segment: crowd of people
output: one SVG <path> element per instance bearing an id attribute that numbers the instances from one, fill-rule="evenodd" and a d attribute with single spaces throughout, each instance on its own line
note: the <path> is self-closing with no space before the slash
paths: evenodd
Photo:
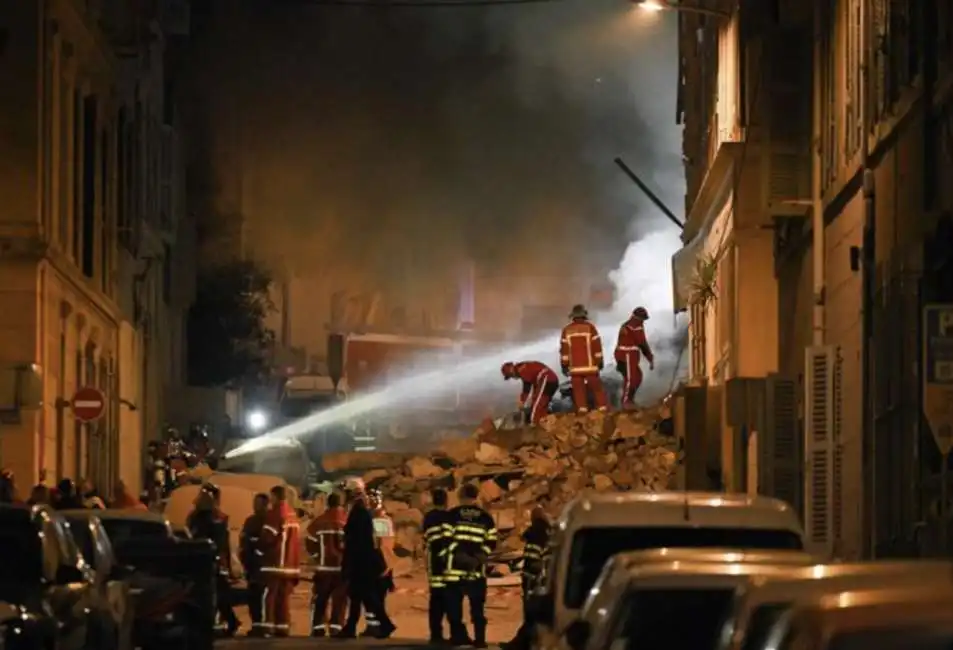
<path id="1" fill-rule="evenodd" d="M 139 499 L 134 497 L 122 480 L 117 481 L 113 487 L 112 496 L 103 497 L 92 481 L 85 479 L 75 481 L 69 478 L 62 479 L 54 486 L 48 486 L 45 470 L 40 472 L 40 480 L 29 490 L 29 496 L 25 499 L 21 497 L 14 474 L 9 470 L 3 468 L 0 472 L 0 503 L 23 503 L 31 505 L 46 505 L 58 510 L 83 509 L 127 508 L 146 509 L 146 505 Z"/>

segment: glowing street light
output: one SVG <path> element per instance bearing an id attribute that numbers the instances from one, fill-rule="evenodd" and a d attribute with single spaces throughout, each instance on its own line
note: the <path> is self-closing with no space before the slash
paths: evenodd
<path id="1" fill-rule="evenodd" d="M 657 12 L 668 10 L 705 15 L 726 19 L 730 18 L 729 12 L 706 8 L 671 0 L 629 0 L 643 11 L 652 12 Z"/>

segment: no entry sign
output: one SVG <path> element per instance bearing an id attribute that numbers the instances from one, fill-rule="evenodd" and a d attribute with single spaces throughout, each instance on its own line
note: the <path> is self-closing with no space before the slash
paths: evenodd
<path id="1" fill-rule="evenodd" d="M 82 387 L 75 392 L 72 401 L 72 409 L 76 418 L 84 422 L 91 422 L 97 420 L 102 417 L 105 409 L 105 398 L 102 392 L 98 389 L 94 387 Z"/>

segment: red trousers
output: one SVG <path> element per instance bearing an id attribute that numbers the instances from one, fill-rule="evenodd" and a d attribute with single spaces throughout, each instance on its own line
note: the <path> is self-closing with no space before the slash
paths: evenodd
<path id="1" fill-rule="evenodd" d="M 262 598 L 264 603 L 262 624 L 266 631 L 271 632 L 277 636 L 287 636 L 290 632 L 290 598 L 297 580 L 294 576 L 284 575 L 277 575 L 264 573 L 264 589 Z"/>
<path id="2" fill-rule="evenodd" d="M 549 382 L 544 379 L 536 382 L 533 386 L 529 399 L 528 404 L 530 408 L 530 423 L 535 425 L 544 417 L 548 414 L 549 405 L 558 388 L 558 382 Z"/>
<path id="3" fill-rule="evenodd" d="M 312 632 L 323 631 L 327 622 L 330 633 L 333 634 L 341 631 L 347 611 L 348 598 L 347 585 L 342 576 L 340 571 L 316 571 L 313 577 L 312 600 Z M 330 617 L 327 617 L 327 611 L 330 603 Z"/>
<path id="4" fill-rule="evenodd" d="M 622 359 L 616 360 L 624 380 L 622 398 L 623 404 L 632 404 L 643 379 L 643 374 L 640 367 L 640 360 L 641 356 L 638 351 L 630 351 L 625 353 Z"/>
<path id="5" fill-rule="evenodd" d="M 596 372 L 591 374 L 575 374 L 570 377 L 573 399 L 577 413 L 584 413 L 589 411 L 589 395 L 591 394 L 596 408 L 600 410 L 607 410 L 607 399 L 604 388 L 600 376 Z"/>

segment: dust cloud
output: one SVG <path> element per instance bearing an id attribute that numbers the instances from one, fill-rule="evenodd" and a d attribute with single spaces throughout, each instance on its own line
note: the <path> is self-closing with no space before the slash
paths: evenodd
<path id="1" fill-rule="evenodd" d="M 675 123 L 676 37 L 673 17 L 646 19 L 623 0 L 594 0 L 484 9 L 362 9 L 314 6 L 302 1 L 219 0 L 226 13 L 207 21 L 196 45 L 201 52 L 196 91 L 203 98 L 213 157 L 208 163 L 208 186 L 231 196 L 229 213 L 241 213 L 248 221 L 246 236 L 256 256 L 320 281 L 313 300 L 324 305 L 330 292 L 341 288 L 381 290 L 392 304 L 415 305 L 449 295 L 461 261 L 474 260 L 481 276 L 503 277 L 501 299 L 520 304 L 568 305 L 587 299 L 585 288 L 617 267 L 631 242 L 650 233 L 672 228 L 611 163 L 619 154 L 671 205 L 682 205 L 680 131 Z M 636 270 L 638 282 L 668 282 L 669 266 L 654 258 L 651 270 Z M 506 278 L 557 278 L 555 282 L 522 283 L 517 295 L 505 295 Z M 494 327 L 504 311 L 488 301 L 476 320 Z M 628 287 L 629 264 L 613 277 Z"/>

